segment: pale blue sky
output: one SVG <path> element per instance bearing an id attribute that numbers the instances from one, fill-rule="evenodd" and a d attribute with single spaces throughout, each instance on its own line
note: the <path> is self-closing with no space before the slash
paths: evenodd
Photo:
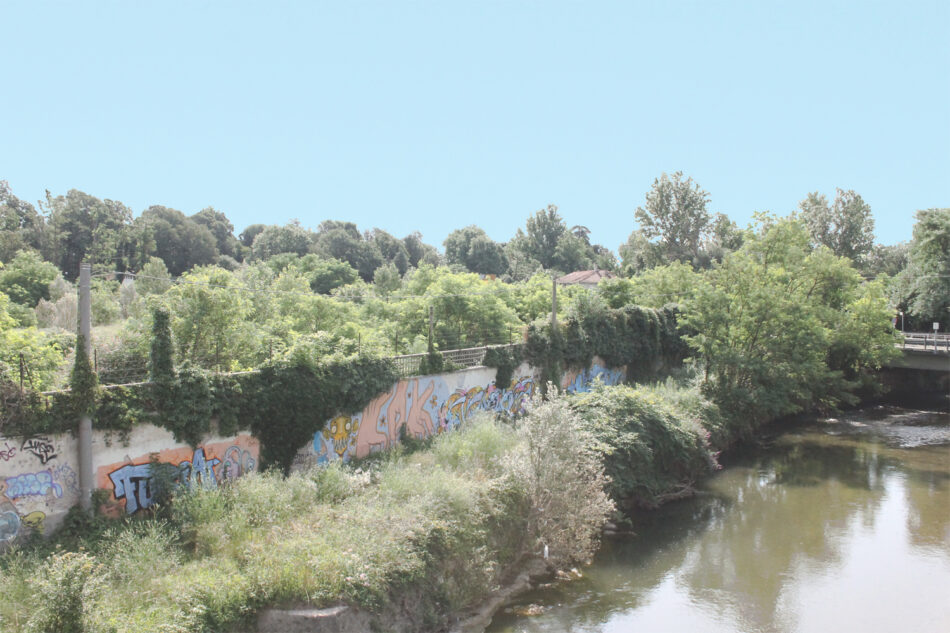
<path id="1" fill-rule="evenodd" d="M 909 239 L 915 209 L 950 205 L 950 2 L 466 2 L 56 2 L 0 0 L 0 56 L 4 89 L 0 104 L 0 175 L 19 197 L 32 201 L 73 188 L 125 202 L 138 213 L 150 204 L 164 204 L 191 214 L 210 204 L 228 214 L 239 230 L 251 222 L 282 223 L 296 217 L 312 228 L 326 218 L 353 220 L 364 230 L 378 225 L 400 237 L 416 229 L 438 246 L 452 229 L 476 223 L 497 240 L 508 240 L 531 212 L 555 202 L 568 224 L 588 225 L 593 239 L 615 250 L 635 227 L 633 212 L 658 174 L 682 169 L 711 193 L 711 206 L 745 225 L 754 210 L 792 211 L 809 190 L 834 195 L 835 187 L 857 190 L 873 208 L 880 243 Z"/>

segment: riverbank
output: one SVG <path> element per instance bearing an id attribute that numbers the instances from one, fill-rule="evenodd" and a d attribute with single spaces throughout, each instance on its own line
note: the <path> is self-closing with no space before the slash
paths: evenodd
<path id="1" fill-rule="evenodd" d="M 632 526 L 637 535 L 607 539 L 581 579 L 527 592 L 501 608 L 486 633 L 585 631 L 592 633 L 623 633 L 637 630 L 735 632 L 753 630 L 804 633 L 855 629 L 871 633 L 907 630 L 936 633 L 948 629 L 950 614 L 945 598 L 950 587 L 950 421 L 945 397 L 937 401 L 904 402 L 905 407 L 878 405 L 799 421 L 783 432 L 767 427 L 769 441 L 724 456 L 724 468 L 702 484 L 696 497 L 637 514 Z"/>
<path id="2" fill-rule="evenodd" d="M 525 562 L 548 554 L 546 570 L 566 569 L 589 560 L 615 503 L 626 517 L 688 495 L 718 467 L 718 451 L 754 431 L 747 421 L 729 417 L 702 395 L 696 381 L 672 379 L 653 385 L 611 387 L 539 404 L 522 420 L 510 425 L 486 417 L 426 442 L 411 441 L 391 452 L 350 466 L 334 465 L 284 477 L 273 472 L 246 477 L 214 490 L 199 489 L 169 497 L 144 519 L 74 521 L 57 537 L 0 558 L 0 626 L 9 631 L 263 631 L 259 615 L 267 609 L 349 609 L 340 618 L 390 631 L 444 630 L 458 617 L 476 615 L 474 628 L 512 595 L 531 586 L 519 573 Z"/>
<path id="3" fill-rule="evenodd" d="M 75 522 L 54 539 L 0 557 L 0 629 L 13 632 L 236 631 L 257 629 L 257 614 L 267 606 L 355 607 L 378 629 L 397 631 L 440 630 L 449 624 L 448 615 L 483 601 L 522 559 L 547 547 L 551 566 L 570 566 L 588 560 L 596 548 L 599 531 L 612 506 L 604 491 L 602 470 L 595 456 L 582 448 L 587 443 L 576 418 L 560 399 L 537 406 L 515 427 L 485 417 L 421 446 L 406 446 L 362 465 L 325 467 L 285 477 L 274 473 L 254 474 L 213 490 L 198 489 L 172 497 L 143 520 Z"/>

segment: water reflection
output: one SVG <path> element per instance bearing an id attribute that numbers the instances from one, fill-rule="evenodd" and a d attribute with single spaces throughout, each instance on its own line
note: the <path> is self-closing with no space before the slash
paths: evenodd
<path id="1" fill-rule="evenodd" d="M 637 518 L 636 537 L 608 541 L 583 579 L 534 592 L 519 599 L 519 604 L 539 604 L 546 608 L 542 616 L 520 617 L 511 612 L 499 614 L 488 631 L 758 631 L 767 632 L 847 630 L 876 631 L 950 631 L 950 428 L 947 415 L 880 408 L 797 428 L 776 439 L 766 451 L 736 461 L 710 481 L 703 496 Z"/>

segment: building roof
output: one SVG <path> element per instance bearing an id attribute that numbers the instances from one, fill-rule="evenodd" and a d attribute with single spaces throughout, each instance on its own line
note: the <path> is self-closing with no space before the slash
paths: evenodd
<path id="1" fill-rule="evenodd" d="M 604 279 L 613 279 L 617 276 L 608 271 L 596 269 L 594 270 L 576 271 L 563 276 L 557 279 L 557 283 L 564 285 L 577 284 L 590 284 L 595 285 Z"/>

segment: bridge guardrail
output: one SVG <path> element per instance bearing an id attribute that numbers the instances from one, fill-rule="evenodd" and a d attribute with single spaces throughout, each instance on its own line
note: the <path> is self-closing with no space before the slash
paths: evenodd
<path id="1" fill-rule="evenodd" d="M 918 349 L 938 351 L 943 350 L 950 353 L 950 334 L 931 333 L 921 332 L 904 332 L 900 347 L 903 349 Z"/>

